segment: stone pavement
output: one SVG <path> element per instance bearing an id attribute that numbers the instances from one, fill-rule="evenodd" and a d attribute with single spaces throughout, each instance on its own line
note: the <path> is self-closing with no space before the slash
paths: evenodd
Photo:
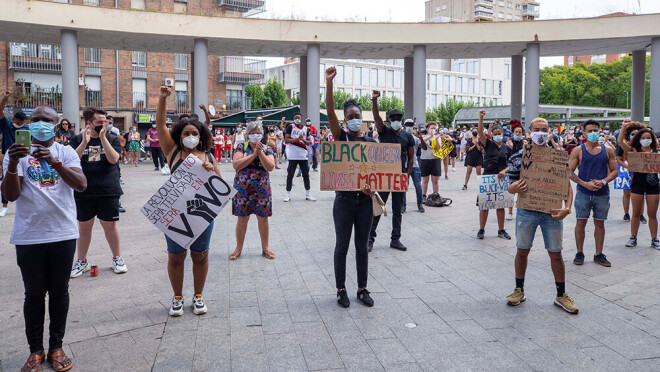
<path id="1" fill-rule="evenodd" d="M 483 242 L 475 238 L 478 222 L 473 183 L 468 191 L 461 191 L 465 169 L 461 165 L 448 181 L 441 180 L 442 195 L 455 199 L 449 208 L 428 208 L 424 215 L 414 209 L 414 190 L 407 199 L 413 201 L 403 220 L 403 242 L 410 248 L 406 253 L 389 249 L 390 218 L 383 219 L 370 261 L 369 287 L 376 305 L 368 309 L 355 300 L 355 261 L 352 252 L 348 256 L 347 285 L 352 304 L 348 310 L 336 306 L 333 265 L 334 233 L 331 212 L 334 194 L 315 191 L 318 202 L 305 202 L 301 178 L 296 178 L 291 203 L 282 203 L 285 177 L 284 169 L 273 172 L 274 215 L 271 221 L 271 248 L 278 258 L 270 261 L 262 257 L 256 221 L 250 221 L 245 251 L 237 262 L 227 260 L 235 245 L 234 220 L 228 207 L 215 222 L 205 298 L 210 312 L 200 317 L 191 312 L 192 276 L 188 259 L 184 288 L 186 311 L 182 318 L 168 318 L 171 290 L 166 271 L 165 239 L 138 210 L 165 179 L 145 162 L 138 168 L 121 167 L 126 183 L 123 204 L 128 210 L 120 219 L 123 253 L 130 271 L 118 277 L 109 269 L 111 257 L 100 226 L 96 225 L 89 260 L 100 267 L 98 278 L 87 275 L 71 280 L 71 302 L 65 349 L 73 358 L 76 371 L 237 371 L 350 370 L 354 371 L 513 370 L 591 370 L 660 371 L 660 252 L 649 247 L 650 237 L 646 225 L 640 226 L 640 247 L 624 248 L 630 225 L 621 221 L 620 190 L 613 193 L 605 251 L 613 265 L 610 269 L 593 264 L 593 225 L 588 225 L 585 266 L 573 266 L 575 214 L 567 216 L 564 233 L 567 291 L 581 308 L 578 316 L 569 315 L 553 305 L 555 293 L 554 282 L 540 234 L 529 258 L 526 286 L 527 302 L 516 308 L 505 305 L 505 298 L 514 288 L 513 258 L 516 242 L 496 238 L 496 218 L 492 213 Z M 0 311 L 0 371 L 17 371 L 28 355 L 22 316 L 23 289 L 13 247 L 7 243 L 14 213 L 12 206 L 7 217 L 0 219 L 0 270 L 4 278 L 0 283 L 5 305 Z M 229 164 L 222 164 L 223 175 L 231 180 L 234 173 Z M 313 190 L 318 190 L 318 173 L 312 173 Z M 506 228 L 514 236 L 514 221 L 506 221 Z"/>

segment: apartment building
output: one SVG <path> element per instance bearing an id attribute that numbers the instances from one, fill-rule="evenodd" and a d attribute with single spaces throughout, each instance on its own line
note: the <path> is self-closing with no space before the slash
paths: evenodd
<path id="1" fill-rule="evenodd" d="M 172 86 L 174 99 L 168 101 L 168 120 L 174 120 L 178 114 L 191 112 L 191 58 L 189 54 L 156 53 L 152 52 L 104 49 L 100 44 L 97 48 L 79 48 L 79 88 L 81 109 L 87 106 L 102 107 L 115 117 L 115 125 L 120 128 L 127 128 L 134 124 L 139 124 L 140 129 L 146 129 L 154 121 L 158 87 L 162 85 Z M 50 45 L 27 43 L 17 40 L 13 42 L 0 42 L 0 89 L 13 91 L 14 97 L 10 101 L 10 110 L 21 110 L 29 114 L 35 106 L 48 105 L 61 112 L 62 104 L 61 54 L 59 45 Z M 241 57 L 208 55 L 209 105 L 214 105 L 219 114 L 235 112 L 249 107 L 250 102 L 245 97 L 245 85 L 264 83 L 266 60 Z M 184 13 L 222 17 L 242 17 L 256 14 L 264 10 L 265 0 L 51 0 L 62 3 L 172 13 Z M 76 124 L 81 122 L 82 118 L 67 118 Z"/>
<path id="2" fill-rule="evenodd" d="M 514 21 L 533 20 L 539 17 L 540 5 L 538 2 L 529 0 L 428 0 L 425 4 L 425 19 L 429 22 L 467 22 Z"/>

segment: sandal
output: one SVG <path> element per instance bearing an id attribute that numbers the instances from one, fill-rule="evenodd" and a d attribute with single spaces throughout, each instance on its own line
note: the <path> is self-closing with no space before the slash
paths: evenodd
<path id="1" fill-rule="evenodd" d="M 269 259 L 274 259 L 275 257 L 275 255 L 272 251 L 268 250 L 269 251 L 263 251 L 261 255 Z"/>
<path id="2" fill-rule="evenodd" d="M 69 359 L 61 348 L 54 351 L 49 351 L 47 356 L 47 360 L 52 363 L 52 366 L 55 371 L 60 372 L 66 371 L 70 370 L 73 366 L 73 362 Z"/>
<path id="3" fill-rule="evenodd" d="M 229 255 L 230 260 L 237 260 L 240 256 L 242 252 L 242 250 L 237 253 L 236 254 L 236 249 L 231 255 L 230 253 L 230 257 Z"/>
<path id="4" fill-rule="evenodd" d="M 30 354 L 25 364 L 20 370 L 20 372 L 39 372 L 44 361 L 45 355 L 43 351 L 39 352 Z"/>

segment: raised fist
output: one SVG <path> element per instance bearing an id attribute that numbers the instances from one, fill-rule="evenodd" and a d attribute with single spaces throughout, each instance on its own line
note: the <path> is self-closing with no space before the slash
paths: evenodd
<path id="1" fill-rule="evenodd" d="M 172 91 L 170 87 L 162 86 L 160 88 L 160 98 L 166 98 L 170 96 Z"/>
<path id="2" fill-rule="evenodd" d="M 337 73 L 336 68 L 333 66 L 326 69 L 326 81 L 332 81 L 336 75 Z"/>

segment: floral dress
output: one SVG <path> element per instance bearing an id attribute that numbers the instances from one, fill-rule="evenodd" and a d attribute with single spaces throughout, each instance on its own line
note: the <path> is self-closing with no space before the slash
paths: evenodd
<path id="1" fill-rule="evenodd" d="M 233 215 L 245 217 L 254 214 L 260 217 L 268 217 L 272 216 L 272 196 L 270 184 L 269 173 L 262 165 L 258 157 L 250 164 L 241 170 L 237 170 L 234 180 L 234 188 L 239 192 L 233 197 L 232 210 Z M 253 149 L 248 145 L 246 149 L 242 144 L 234 150 L 234 154 L 241 152 L 244 157 L 253 154 Z M 269 146 L 264 146 L 264 153 L 268 156 L 275 156 L 273 151 Z"/>

